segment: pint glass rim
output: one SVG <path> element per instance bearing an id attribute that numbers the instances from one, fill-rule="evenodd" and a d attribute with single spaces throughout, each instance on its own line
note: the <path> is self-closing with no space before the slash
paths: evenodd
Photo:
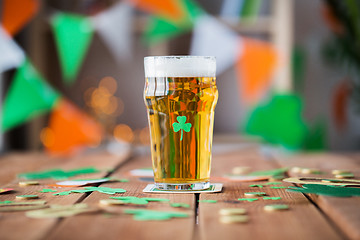
<path id="1" fill-rule="evenodd" d="M 196 58 L 203 59 L 216 60 L 216 57 L 214 56 L 205 56 L 189 55 L 165 55 L 163 56 L 148 56 L 144 57 L 144 60 L 149 59 L 155 59 L 159 58 L 170 59 L 175 59 L 192 58 Z"/>
<path id="2" fill-rule="evenodd" d="M 144 57 L 144 69 L 145 77 L 216 77 L 216 56 L 204 56 L 182 55 L 174 55 L 172 56 L 150 56 Z"/>

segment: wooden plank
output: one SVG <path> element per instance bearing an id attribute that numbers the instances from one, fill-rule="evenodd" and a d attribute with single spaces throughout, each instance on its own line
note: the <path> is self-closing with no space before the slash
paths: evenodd
<path id="1" fill-rule="evenodd" d="M 217 204 L 199 202 L 199 224 L 201 239 L 303 239 L 340 239 L 343 237 L 337 233 L 328 222 L 326 218 L 301 194 L 294 194 L 286 192 L 284 189 L 272 189 L 269 187 L 260 188 L 249 187 L 250 184 L 262 183 L 258 182 L 241 183 L 235 182 L 224 182 L 224 189 L 222 194 L 200 194 L 200 200 L 205 200 L 209 199 L 218 200 Z M 233 153 L 213 156 L 212 172 L 212 176 L 221 176 L 227 173 L 231 173 L 233 167 L 238 165 L 251 167 L 255 170 L 263 170 L 277 168 L 272 162 L 264 159 L 259 151 L 253 148 L 249 148 Z M 222 208 L 231 208 L 238 207 L 247 209 L 250 222 L 243 224 L 223 224 L 219 222 L 219 216 L 218 211 Z M 282 200 L 265 200 L 261 199 L 254 202 L 241 202 L 236 199 L 243 198 L 245 192 L 260 190 L 265 192 L 270 196 L 275 197 L 280 196 Z M 268 204 L 274 204 L 277 203 L 290 205 L 290 210 L 281 212 L 264 212 L 263 207 Z M 284 183 L 285 186 L 289 184 Z"/>
<path id="2" fill-rule="evenodd" d="M 351 157 L 338 154 L 322 153 L 312 153 L 306 154 L 288 155 L 274 154 L 274 158 L 283 166 L 290 167 L 299 167 L 319 169 L 325 173 L 321 175 L 305 175 L 289 171 L 290 176 L 295 177 L 306 176 L 319 177 L 334 178 L 330 170 L 339 169 L 351 170 L 359 180 L 360 178 L 360 162 L 358 156 L 360 156 L 355 154 Z M 360 197 L 342 198 L 323 196 L 318 196 L 311 194 L 309 196 L 336 225 L 351 239 L 360 239 L 360 228 L 359 230 L 360 222 Z"/>
<path id="3" fill-rule="evenodd" d="M 105 153 L 96 153 L 96 154 L 77 156 L 73 158 L 63 159 L 60 163 L 59 160 L 54 162 L 46 156 L 40 154 L 34 159 L 34 155 L 22 155 L 22 160 L 16 157 L 14 163 L 10 163 L 8 164 L 25 165 L 21 167 L 12 166 L 8 167 L 13 170 L 13 177 L 17 174 L 16 170 L 22 170 L 31 171 L 35 170 L 34 166 L 30 167 L 26 164 L 33 164 L 39 168 L 36 170 L 42 170 L 50 168 L 59 167 L 65 169 L 80 168 L 78 167 L 93 166 L 99 168 L 114 168 L 122 162 L 126 160 L 127 156 L 116 156 Z M 25 217 L 24 212 L 0 212 L 0 225 L 1 239 L 39 239 L 45 236 L 59 221 L 58 219 L 32 219 Z M 38 186 L 19 187 L 18 183 L 20 179 L 16 179 L 4 186 L 7 187 L 14 188 L 16 192 L 9 194 L 0 194 L 0 201 L 9 200 L 15 200 L 15 195 L 21 195 L 34 194 L 39 195 L 39 200 L 45 200 L 49 204 L 58 204 L 62 205 L 73 204 L 82 200 L 85 196 L 85 194 L 71 194 L 67 196 L 55 196 L 51 193 L 40 193 L 39 191 L 44 188 L 50 188 L 46 185 L 57 181 L 53 180 L 42 180 Z M 95 178 L 103 177 L 108 173 L 104 171 L 99 173 L 80 176 L 78 177 L 86 178 L 90 177 Z M 69 190 L 66 188 L 62 188 L 60 191 Z M 39 159 L 39 162 L 34 160 Z"/>
<path id="4" fill-rule="evenodd" d="M 133 208 L 142 208 L 134 206 L 119 206 L 111 208 L 112 211 L 115 211 L 120 214 L 109 217 L 103 214 L 81 215 L 68 218 L 61 222 L 48 238 L 53 239 L 88 239 L 86 240 L 97 239 L 154 239 L 158 240 L 171 238 L 172 240 L 179 239 L 191 239 L 193 235 L 194 223 L 194 214 L 195 201 L 194 194 L 154 194 L 142 193 L 143 189 L 149 182 L 143 182 L 134 177 L 130 177 L 128 183 L 109 183 L 103 184 L 100 186 L 119 188 L 127 189 L 127 192 L 123 194 L 117 194 L 114 196 L 129 196 L 144 197 L 167 198 L 172 202 L 180 202 L 190 204 L 191 208 L 187 209 L 179 209 L 170 207 L 168 203 L 151 202 L 143 208 L 150 209 L 176 211 L 186 212 L 192 215 L 189 218 L 175 219 L 160 222 L 154 221 L 134 221 L 130 215 L 126 215 L 122 213 L 124 209 Z M 152 163 L 149 157 L 138 157 L 130 161 L 111 176 L 121 178 L 127 177 L 128 171 L 133 169 L 147 167 Z M 93 206 L 98 206 L 99 199 L 108 199 L 109 195 L 96 192 L 87 197 L 83 202 Z"/>

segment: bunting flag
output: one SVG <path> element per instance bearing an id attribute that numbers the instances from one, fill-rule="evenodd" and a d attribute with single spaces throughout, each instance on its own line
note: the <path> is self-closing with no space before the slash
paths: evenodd
<path id="1" fill-rule="evenodd" d="M 271 75 L 274 71 L 276 66 L 277 60 L 277 55 L 276 51 L 271 44 L 261 41 L 253 39 L 247 38 L 243 38 L 240 42 L 242 46 L 236 66 L 238 75 L 239 84 L 241 99 L 246 105 L 251 105 L 257 103 L 265 94 L 270 84 L 271 80 Z"/>
<path id="2" fill-rule="evenodd" d="M 47 151 L 52 154 L 57 155 L 68 155 L 73 153 L 85 146 L 95 146 L 99 144 L 101 140 L 102 134 L 101 126 L 86 114 L 78 109 L 78 108 L 68 101 L 64 99 L 60 99 L 56 105 L 50 117 L 49 126 L 42 131 L 41 135 L 41 139 Z"/>
<path id="3" fill-rule="evenodd" d="M 86 17 L 79 15 L 70 14 L 62 13 L 58 13 L 53 17 L 51 22 L 55 36 L 56 45 L 58 50 L 64 79 L 66 84 L 70 84 L 74 82 L 78 72 L 81 66 L 88 48 L 90 44 L 93 34 L 94 30 L 90 20 Z"/>
<path id="4" fill-rule="evenodd" d="M 280 144 L 289 149 L 294 150 L 303 148 L 307 135 L 308 129 L 302 117 L 303 105 L 301 99 L 295 95 L 287 94 L 289 95 L 275 95 L 268 101 L 260 104 L 251 112 L 245 127 L 245 132 L 251 135 L 261 136 L 262 138 L 270 143 L 276 144 Z"/>
<path id="5" fill-rule="evenodd" d="M 311 127 L 309 127 L 309 130 L 305 140 L 304 149 L 308 151 L 315 151 L 322 150 L 326 149 L 326 144 L 327 146 L 326 139 L 326 133 L 327 127 L 325 119 L 320 121 L 318 121 Z"/>
<path id="6" fill-rule="evenodd" d="M 36 13 L 38 11 L 39 5 L 38 0 L 3 0 L 3 9 L 0 13 L 1 18 L 1 22 L 8 33 L 13 36 L 21 30 L 23 26 L 27 24 Z"/>
<path id="7" fill-rule="evenodd" d="M 225 71 L 225 70 L 234 65 L 239 55 L 242 51 L 242 46 L 240 43 L 239 36 L 233 31 L 221 23 L 215 18 L 208 15 L 204 15 L 197 18 L 194 26 L 190 53 L 191 55 L 208 56 L 215 56 L 217 63 L 217 75 L 219 75 Z"/>
<path id="8" fill-rule="evenodd" d="M 234 23 L 239 21 L 239 16 L 242 11 L 242 10 L 245 0 L 235 0 L 237 1 L 231 0 L 224 0 L 222 6 L 220 14 L 222 18 L 228 18 L 230 17 L 234 22 Z"/>
<path id="9" fill-rule="evenodd" d="M 131 59 L 132 55 L 131 52 L 133 39 L 132 41 L 132 25 L 133 20 L 132 15 L 132 8 L 127 4 L 123 2 L 120 2 L 113 7 L 99 14 L 92 18 L 92 22 L 97 31 L 110 50 L 113 55 L 118 62 Z"/>
<path id="10" fill-rule="evenodd" d="M 158 16 L 151 16 L 147 24 L 146 29 L 143 35 L 143 42 L 148 45 L 156 44 L 161 42 L 172 38 L 186 32 L 190 31 L 193 26 L 195 19 L 205 13 L 193 0 L 183 0 L 181 1 L 184 11 L 182 18 L 176 20 L 176 21 Z"/>
<path id="11" fill-rule="evenodd" d="M 244 20 L 245 19 L 252 21 L 256 20 L 257 17 L 261 6 L 262 0 L 245 0 L 242 7 L 241 16 Z"/>
<path id="12" fill-rule="evenodd" d="M 348 121 L 347 116 L 347 108 L 351 90 L 349 82 L 345 80 L 346 81 L 343 81 L 336 87 L 334 95 L 332 101 L 332 113 L 336 128 L 339 131 L 344 130 L 346 126 Z"/>
<path id="13" fill-rule="evenodd" d="M 0 24 L 0 74 L 5 71 L 10 69 L 15 68 L 22 64 L 25 59 L 25 55 L 23 51 L 16 43 L 4 30 Z"/>
<path id="14" fill-rule="evenodd" d="M 163 18 L 173 20 L 171 21 L 176 21 L 181 18 L 183 17 L 184 11 L 182 3 L 181 4 L 182 0 L 165 0 L 167 1 L 161 0 L 128 0 L 129 2 L 137 8 L 143 11 Z"/>
<path id="15" fill-rule="evenodd" d="M 59 96 L 59 95 L 36 71 L 28 60 L 25 60 L 23 64 L 19 67 L 11 84 L 3 104 L 2 111 L 2 130 L 4 131 L 8 130 L 29 120 L 52 109 Z"/>

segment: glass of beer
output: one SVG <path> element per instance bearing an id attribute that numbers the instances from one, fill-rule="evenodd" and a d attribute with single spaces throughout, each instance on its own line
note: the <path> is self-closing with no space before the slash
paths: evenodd
<path id="1" fill-rule="evenodd" d="M 151 140 L 151 148 L 152 164 L 156 188 L 163 190 L 203 190 L 210 187 L 211 154 L 213 133 L 214 111 L 218 97 L 218 91 L 216 85 L 216 62 L 215 57 L 199 56 L 153 56 L 144 58 L 145 78 L 144 99 L 147 109 Z"/>

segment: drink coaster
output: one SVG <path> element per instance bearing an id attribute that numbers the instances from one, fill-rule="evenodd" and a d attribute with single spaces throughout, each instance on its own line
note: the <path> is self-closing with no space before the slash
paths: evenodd
<path id="1" fill-rule="evenodd" d="M 157 189 L 155 186 L 155 184 L 148 184 L 143 190 L 143 192 L 148 193 L 177 193 L 181 194 L 194 193 L 210 193 L 221 192 L 222 190 L 223 184 L 221 183 L 212 183 L 211 185 L 210 183 L 210 188 L 203 190 L 187 190 L 179 191 L 163 190 Z"/>

